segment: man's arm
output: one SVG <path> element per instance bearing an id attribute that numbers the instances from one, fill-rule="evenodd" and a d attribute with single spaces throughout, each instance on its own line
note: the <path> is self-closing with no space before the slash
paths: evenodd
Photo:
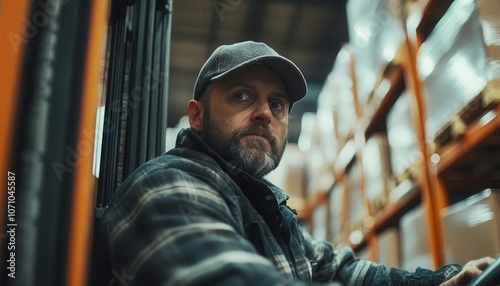
<path id="1" fill-rule="evenodd" d="M 334 249 L 332 245 L 325 241 L 314 241 L 307 232 L 304 232 L 304 244 L 306 248 L 306 253 L 316 265 L 313 275 L 314 281 L 339 281 L 345 285 L 439 285 L 457 275 L 461 270 L 460 265 L 447 265 L 433 271 L 421 268 L 417 268 L 414 273 L 394 268 L 389 268 L 385 266 L 368 261 L 356 258 L 352 249 L 347 247 L 338 249 Z"/>

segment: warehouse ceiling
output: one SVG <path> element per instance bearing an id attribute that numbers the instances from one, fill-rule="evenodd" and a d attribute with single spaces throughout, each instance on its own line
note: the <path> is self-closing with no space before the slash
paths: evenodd
<path id="1" fill-rule="evenodd" d="M 291 115 L 289 130 L 290 142 L 296 142 L 300 131 L 301 116 L 305 112 L 315 112 L 317 97 L 328 73 L 331 69 L 338 50 L 348 39 L 345 9 L 345 0 L 275 0 L 268 1 L 258 0 L 180 0 L 173 3 L 170 70 L 170 81 L 168 111 L 168 126 L 173 127 L 186 112 L 187 101 L 191 98 L 193 86 L 199 70 L 215 48 L 222 44 L 228 44 L 245 40 L 263 41 L 278 52 L 293 61 L 302 71 L 308 83 L 309 91 L 306 99 L 295 105 Z"/>

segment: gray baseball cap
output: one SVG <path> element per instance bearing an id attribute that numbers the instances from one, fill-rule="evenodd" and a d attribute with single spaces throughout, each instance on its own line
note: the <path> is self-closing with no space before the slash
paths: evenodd
<path id="1" fill-rule="evenodd" d="M 198 74 L 193 93 L 193 99 L 198 100 L 206 87 L 211 82 L 222 77 L 231 72 L 254 64 L 263 64 L 271 69 L 281 78 L 285 86 L 290 103 L 290 110 L 294 103 L 302 99 L 307 94 L 307 84 L 303 75 L 297 66 L 290 60 L 280 55 L 266 44 L 252 41 L 246 41 L 228 45 L 222 45 L 215 50 L 205 63 Z"/>

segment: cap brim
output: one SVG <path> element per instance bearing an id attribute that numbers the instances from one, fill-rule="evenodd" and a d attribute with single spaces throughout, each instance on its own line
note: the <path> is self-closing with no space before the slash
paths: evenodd
<path id="1" fill-rule="evenodd" d="M 212 77 L 211 81 L 221 78 L 231 72 L 251 65 L 260 63 L 265 65 L 274 71 L 282 80 L 285 86 L 290 102 L 290 110 L 294 104 L 304 98 L 307 93 L 307 85 L 305 79 L 297 66 L 289 60 L 281 56 L 269 55 L 257 57 L 242 63 L 218 75 Z"/>

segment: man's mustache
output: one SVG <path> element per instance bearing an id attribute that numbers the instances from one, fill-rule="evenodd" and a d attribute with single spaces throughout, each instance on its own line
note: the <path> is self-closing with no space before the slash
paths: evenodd
<path id="1" fill-rule="evenodd" d="M 270 143 L 274 143 L 276 141 L 276 137 L 274 133 L 265 125 L 258 123 L 252 125 L 247 127 L 239 132 L 241 137 L 249 135 L 258 135 L 266 138 Z"/>

